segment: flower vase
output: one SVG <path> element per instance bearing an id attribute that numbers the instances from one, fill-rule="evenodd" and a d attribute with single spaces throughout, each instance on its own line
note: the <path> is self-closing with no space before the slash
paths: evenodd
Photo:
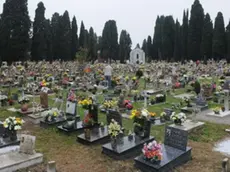
<path id="1" fill-rule="evenodd" d="M 89 140 L 91 136 L 91 132 L 90 129 L 85 129 L 84 131 L 85 137 L 88 141 Z"/>
<path id="2" fill-rule="evenodd" d="M 143 131 L 143 127 L 136 125 L 134 127 L 134 131 L 135 135 L 140 136 L 142 135 Z"/>
<path id="3" fill-rule="evenodd" d="M 12 132 L 11 130 L 9 136 L 11 141 L 16 141 L 17 139 L 17 133 L 14 129 Z"/>
<path id="4" fill-rule="evenodd" d="M 174 119 L 174 124 L 180 126 L 182 125 L 182 123 L 181 119 L 176 119 L 175 121 Z"/>
<path id="5" fill-rule="evenodd" d="M 117 146 L 117 138 L 115 137 L 111 137 L 111 146 L 114 150 Z"/>
<path id="6" fill-rule="evenodd" d="M 151 161 L 150 159 L 151 163 L 156 164 L 160 164 L 161 160 L 151 159 Z"/>
<path id="7" fill-rule="evenodd" d="M 28 104 L 23 104 L 21 107 L 21 111 L 24 112 L 28 111 Z"/>

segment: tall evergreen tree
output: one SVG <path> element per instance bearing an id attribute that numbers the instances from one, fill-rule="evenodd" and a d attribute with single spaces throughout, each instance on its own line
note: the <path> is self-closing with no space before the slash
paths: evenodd
<path id="1" fill-rule="evenodd" d="M 82 20 L 80 28 L 79 41 L 79 47 L 86 48 L 85 46 L 86 44 L 85 40 L 86 42 L 85 34 L 86 36 L 85 27 L 83 22 Z"/>
<path id="2" fill-rule="evenodd" d="M 50 20 L 46 20 L 45 23 L 45 41 L 46 41 L 45 45 L 46 45 L 45 49 L 45 53 L 47 58 L 46 60 L 51 61 L 53 60 L 53 55 L 52 51 L 53 51 L 52 47 L 53 49 L 52 44 L 52 31 L 51 24 Z"/>
<path id="3" fill-rule="evenodd" d="M 3 7 L 3 12 L 1 16 L 2 24 L 2 26 L 0 32 L 0 39 L 2 40 L 1 45 L 1 49 L 4 50 L 1 54 L 3 60 L 10 62 L 18 60 L 24 60 L 27 55 L 29 46 L 29 33 L 31 25 L 30 19 L 28 13 L 28 5 L 27 0 L 6 0 Z"/>
<path id="4" fill-rule="evenodd" d="M 78 42 L 77 38 L 78 40 L 77 33 L 78 30 L 77 23 L 75 16 L 74 15 L 72 22 L 72 29 L 71 27 L 72 31 L 72 33 L 71 37 L 72 35 L 71 46 L 72 46 L 71 49 L 71 58 L 72 60 L 75 59 L 76 54 L 77 50 L 77 43 L 78 45 L 77 41 Z"/>
<path id="5" fill-rule="evenodd" d="M 210 15 L 207 13 L 205 16 L 203 30 L 202 41 L 202 45 L 201 43 L 202 47 L 201 49 L 202 51 L 202 55 L 203 59 L 205 62 L 212 57 L 212 46 L 213 30 L 213 24 L 211 20 Z"/>
<path id="6" fill-rule="evenodd" d="M 227 46 L 227 60 L 229 64 L 230 61 L 230 22 L 229 22 L 227 27 L 226 30 Z"/>
<path id="7" fill-rule="evenodd" d="M 164 20 L 163 30 L 162 41 L 162 47 L 164 60 L 171 60 L 171 58 L 173 58 L 174 49 L 175 33 L 175 24 L 174 20 L 172 16 L 166 16 Z"/>
<path id="8" fill-rule="evenodd" d="M 89 59 L 94 61 L 95 60 L 97 59 L 96 46 L 97 42 L 97 38 L 92 27 L 90 27 L 89 32 L 89 36 L 88 49 L 88 53 Z"/>
<path id="9" fill-rule="evenodd" d="M 102 56 L 106 59 L 110 59 L 108 60 L 115 59 L 117 57 L 118 53 L 118 34 L 117 30 L 116 21 L 112 20 L 110 20 L 106 22 L 102 33 Z"/>
<path id="10" fill-rule="evenodd" d="M 127 62 L 125 61 L 128 59 L 131 49 L 132 42 L 129 34 L 126 30 L 122 30 L 120 35 L 119 44 L 119 58 L 121 63 Z"/>
<path id="11" fill-rule="evenodd" d="M 183 21 L 181 35 L 182 33 L 182 39 L 181 37 L 182 41 L 181 39 L 182 43 L 182 47 L 181 51 L 182 51 L 181 53 L 182 61 L 188 58 L 188 31 L 189 23 L 188 19 L 189 21 L 188 16 L 189 18 L 188 14 L 189 15 L 188 9 L 187 11 L 184 11 L 183 16 Z"/>
<path id="12" fill-rule="evenodd" d="M 176 61 L 181 61 L 181 37 L 180 22 L 179 24 L 178 20 L 176 20 L 175 29 L 175 36 L 174 49 L 173 60 Z"/>
<path id="13" fill-rule="evenodd" d="M 197 60 L 201 59 L 201 49 L 202 35 L 204 19 L 204 11 L 202 6 L 199 1 L 200 0 L 195 0 L 192 6 L 191 10 L 191 14 L 189 23 L 188 42 L 188 58 L 193 60 Z"/>
<path id="14" fill-rule="evenodd" d="M 59 25 L 60 29 L 60 40 L 59 44 L 61 48 L 60 55 L 61 59 L 66 60 L 71 60 L 71 33 L 70 20 L 68 11 L 65 11 L 63 15 L 64 16 L 61 16 Z"/>
<path id="15" fill-rule="evenodd" d="M 217 16 L 215 20 L 215 25 L 213 35 L 213 47 L 212 45 L 213 55 L 214 59 L 218 60 L 225 57 L 226 53 L 226 45 L 225 32 L 225 28 L 223 16 L 221 12 L 218 12 Z"/>
<path id="16" fill-rule="evenodd" d="M 54 60 L 60 59 L 61 57 L 61 56 L 60 52 L 62 47 L 60 47 L 60 26 L 59 28 L 60 22 L 60 15 L 58 13 L 54 13 L 52 17 L 51 23 L 52 43 L 52 56 Z"/>
<path id="17" fill-rule="evenodd" d="M 35 12 L 35 17 L 33 25 L 33 30 L 32 45 L 31 52 L 32 60 L 38 61 L 39 60 L 46 59 L 46 40 L 45 36 L 46 32 L 45 27 L 46 22 L 45 15 L 45 8 L 43 2 L 39 2 L 37 6 L 37 8 Z"/>
<path id="18" fill-rule="evenodd" d="M 148 36 L 147 41 L 147 50 L 146 55 L 149 59 L 150 61 L 152 59 L 152 55 L 153 51 L 152 48 L 153 48 L 152 44 L 152 40 L 151 36 Z"/>

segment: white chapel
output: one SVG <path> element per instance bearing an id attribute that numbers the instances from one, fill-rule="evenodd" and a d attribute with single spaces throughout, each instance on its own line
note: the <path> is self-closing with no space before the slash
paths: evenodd
<path id="1" fill-rule="evenodd" d="M 130 54 L 130 64 L 145 64 L 145 53 L 140 47 L 138 43 L 136 47 L 136 48 L 131 51 Z"/>

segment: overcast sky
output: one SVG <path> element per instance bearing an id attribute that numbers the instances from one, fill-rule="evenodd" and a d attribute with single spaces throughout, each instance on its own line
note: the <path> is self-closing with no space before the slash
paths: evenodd
<path id="1" fill-rule="evenodd" d="M 138 43 L 142 44 L 143 39 L 149 35 L 153 36 L 155 22 L 157 15 L 173 15 L 174 19 L 178 18 L 181 23 L 183 15 L 183 10 L 187 8 L 191 9 L 191 6 L 194 0 L 42 0 L 46 8 L 46 17 L 51 18 L 53 13 L 57 12 L 61 14 L 68 9 L 71 19 L 75 14 L 78 24 L 79 29 L 81 20 L 83 20 L 86 28 L 88 29 L 91 25 L 98 35 L 101 35 L 105 22 L 110 19 L 116 20 L 119 34 L 122 29 L 126 30 L 130 33 L 134 47 Z M 230 0 L 200 0 L 203 6 L 205 13 L 209 13 L 214 21 L 218 11 L 220 11 L 223 13 L 225 21 L 225 26 L 228 22 L 230 17 Z M 29 13 L 32 21 L 34 19 L 35 11 L 37 4 L 41 0 L 28 0 L 29 9 Z M 2 7 L 5 0 L 0 0 L 0 11 L 2 11 Z"/>

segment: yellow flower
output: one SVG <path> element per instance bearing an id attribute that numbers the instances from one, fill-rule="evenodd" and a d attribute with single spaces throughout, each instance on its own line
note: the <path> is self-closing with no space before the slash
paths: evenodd
<path id="1" fill-rule="evenodd" d="M 55 117 L 59 114 L 55 111 L 53 114 L 54 117 L 55 115 Z"/>

